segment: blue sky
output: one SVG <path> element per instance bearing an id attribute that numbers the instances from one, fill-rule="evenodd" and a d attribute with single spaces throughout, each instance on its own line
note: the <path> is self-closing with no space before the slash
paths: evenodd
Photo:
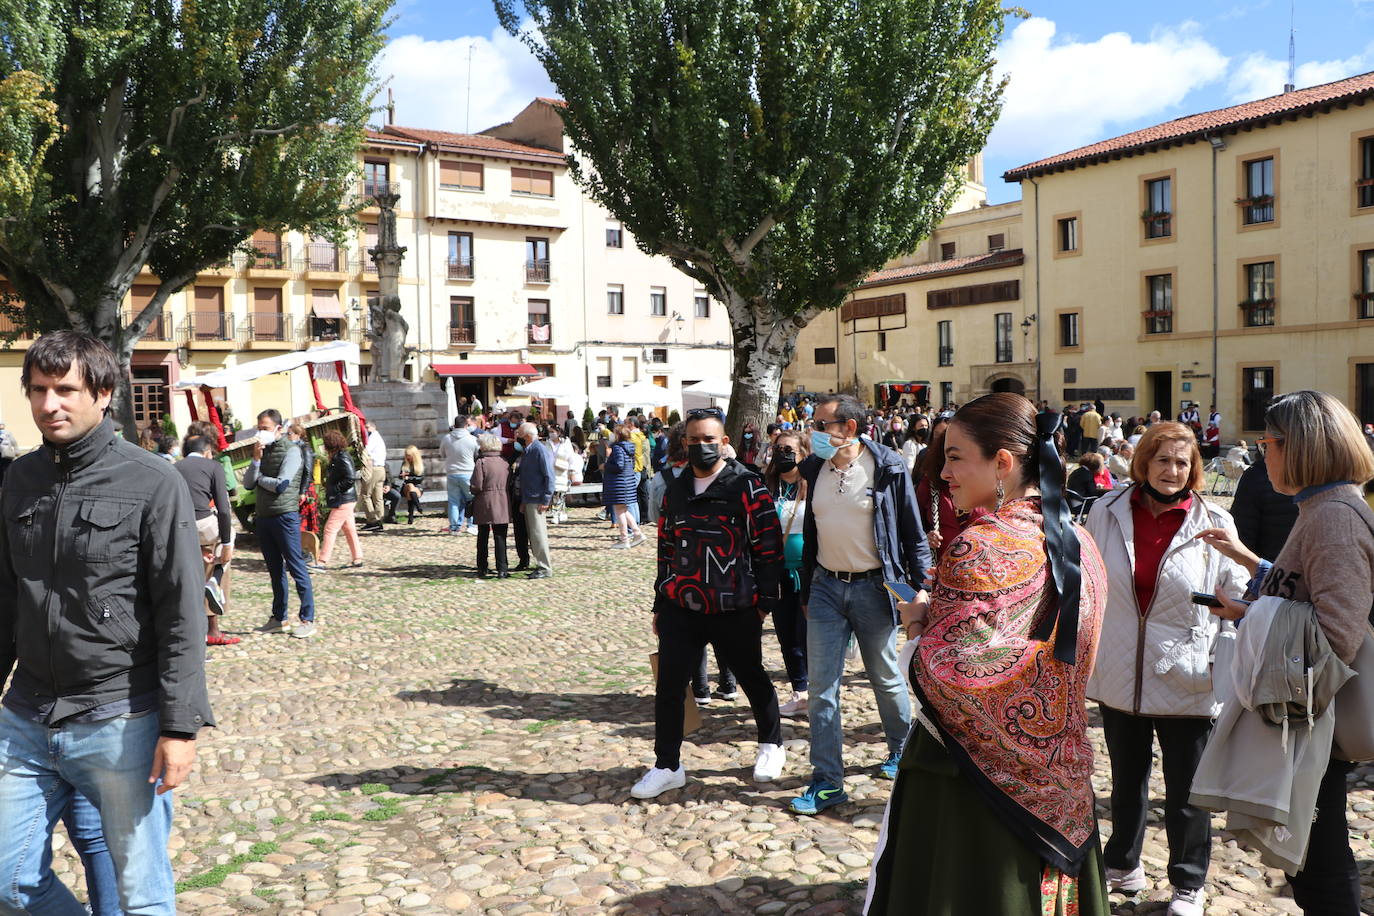
<path id="1" fill-rule="evenodd" d="M 1287 71 L 1290 0 L 1159 0 L 1145 4 L 1056 0 L 1021 3 L 1033 16 L 1028 20 L 1009 20 L 998 61 L 1012 78 L 1005 109 L 986 150 L 986 169 L 993 201 L 1012 199 L 1020 192 L 1000 180 L 1001 172 L 1025 162 L 1176 117 L 1280 93 Z M 397 0 L 392 40 L 378 68 L 396 92 L 398 124 L 461 131 L 478 131 L 509 118 L 535 96 L 555 93 L 541 69 L 520 44 L 500 29 L 490 2 L 465 0 Z M 1296 5 L 1298 86 L 1307 86 L 1374 70 L 1374 0 L 1304 0 Z"/>

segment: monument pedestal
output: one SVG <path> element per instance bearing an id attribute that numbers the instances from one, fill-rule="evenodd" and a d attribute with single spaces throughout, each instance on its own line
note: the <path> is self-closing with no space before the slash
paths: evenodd
<path id="1" fill-rule="evenodd" d="M 424 459 L 426 490 L 443 492 L 446 487 L 445 467 L 438 455 L 438 440 L 447 433 L 452 418 L 446 417 L 447 395 L 437 384 L 398 382 L 373 383 L 351 386 L 351 396 L 370 422 L 375 423 L 387 446 L 389 474 L 394 475 L 400 466 L 406 446 L 413 444 L 419 448 Z"/>

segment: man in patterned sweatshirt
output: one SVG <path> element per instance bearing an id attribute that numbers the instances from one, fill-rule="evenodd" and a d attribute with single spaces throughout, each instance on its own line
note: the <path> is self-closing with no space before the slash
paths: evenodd
<path id="1" fill-rule="evenodd" d="M 721 412 L 713 408 L 688 412 L 684 437 L 691 473 L 678 476 L 666 489 L 660 515 L 654 627 L 659 639 L 659 663 L 656 689 L 655 764 L 632 788 L 634 798 L 650 798 L 685 785 L 685 771 L 680 761 L 686 688 L 707 643 L 712 645 L 747 695 L 757 724 L 759 747 L 754 780 L 768 782 L 780 777 L 785 760 L 776 692 L 762 662 L 762 623 L 779 599 L 782 540 L 778 517 L 770 495 L 759 477 L 722 453 L 729 442 Z"/>

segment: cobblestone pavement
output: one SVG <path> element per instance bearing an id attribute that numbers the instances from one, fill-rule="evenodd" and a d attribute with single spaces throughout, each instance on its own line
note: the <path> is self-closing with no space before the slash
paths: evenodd
<path id="1" fill-rule="evenodd" d="M 193 781 L 179 793 L 172 847 L 182 912 L 208 916 L 254 913 L 344 916 L 393 913 L 534 914 L 857 914 L 890 783 L 871 778 L 885 749 L 871 692 L 857 662 L 851 662 L 843 699 L 851 803 L 816 818 L 796 818 L 783 810 L 808 777 L 805 719 L 783 725 L 789 757 L 783 781 L 765 786 L 750 781 L 755 746 L 752 720 L 743 701 L 715 705 L 683 753 L 689 785 L 646 804 L 629 799 L 628 788 L 652 760 L 652 693 L 649 685 L 651 546 L 609 552 L 609 528 L 581 508 L 553 534 L 555 577 L 545 581 L 475 579 L 475 537 L 446 535 L 434 516 L 365 537 L 366 567 L 318 574 L 319 633 L 308 641 L 252 632 L 267 617 L 269 586 L 250 541 L 239 556 L 226 629 L 245 638 L 238 646 L 210 650 L 209 673 L 219 728 L 205 732 Z M 1299 912 L 1283 892 L 1283 879 L 1222 834 L 1216 843 L 1207 914 Z M 1144 861 L 1158 887 L 1117 912 L 1162 913 L 1167 895 L 1161 788 L 1157 784 Z M 1364 769 L 1351 798 L 1367 901 L 1374 901 L 1374 854 L 1367 838 L 1374 823 L 1374 770 Z M 775 638 L 768 628 L 764 646 L 779 689 L 786 688 Z M 74 885 L 80 868 L 64 843 L 56 865 Z M 1107 765 L 1100 741 L 1095 789 L 1105 799 Z"/>

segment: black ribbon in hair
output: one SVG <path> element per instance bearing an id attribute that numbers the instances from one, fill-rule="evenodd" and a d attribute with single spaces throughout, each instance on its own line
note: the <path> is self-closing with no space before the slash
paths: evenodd
<path id="1" fill-rule="evenodd" d="M 1032 634 L 1032 638 L 1044 641 L 1057 631 L 1054 652 L 1055 659 L 1071 665 L 1075 664 L 1079 624 L 1081 573 L 1080 543 L 1073 527 L 1064 494 L 1064 470 L 1053 436 L 1064 420 L 1059 412 L 1039 413 L 1036 418 L 1040 474 L 1039 482 L 1049 563 L 1058 601 L 1054 612 L 1046 615 Z"/>

